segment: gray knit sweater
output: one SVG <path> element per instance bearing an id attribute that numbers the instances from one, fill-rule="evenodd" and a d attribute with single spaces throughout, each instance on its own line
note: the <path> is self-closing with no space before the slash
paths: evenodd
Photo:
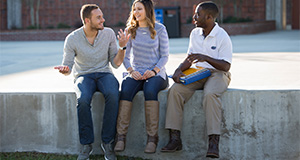
<path id="1" fill-rule="evenodd" d="M 65 40 L 64 47 L 64 52 L 62 65 L 67 65 L 72 71 L 73 69 L 73 74 L 75 78 L 81 75 L 98 72 L 107 72 L 112 73 L 109 63 L 109 61 L 114 68 L 119 68 L 114 64 L 113 60 L 116 55 L 118 51 L 116 37 L 114 32 L 112 29 L 105 27 L 104 30 L 99 30 L 93 45 L 89 43 L 86 37 L 82 26 L 68 35 Z"/>

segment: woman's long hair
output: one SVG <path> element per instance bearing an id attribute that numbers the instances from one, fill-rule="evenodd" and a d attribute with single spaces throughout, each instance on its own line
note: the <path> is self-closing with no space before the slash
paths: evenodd
<path id="1" fill-rule="evenodd" d="M 156 35 L 156 32 L 154 28 L 155 26 L 155 19 L 154 8 L 153 1 L 151 0 L 135 0 L 133 3 L 129 18 L 128 18 L 127 22 L 127 26 L 126 24 L 128 30 L 131 35 L 132 38 L 135 39 L 136 33 L 136 31 L 139 26 L 138 22 L 134 16 L 133 14 L 134 12 L 134 7 L 137 2 L 139 2 L 143 4 L 145 9 L 146 14 L 146 18 L 147 24 L 149 27 L 151 38 L 154 39 Z"/>

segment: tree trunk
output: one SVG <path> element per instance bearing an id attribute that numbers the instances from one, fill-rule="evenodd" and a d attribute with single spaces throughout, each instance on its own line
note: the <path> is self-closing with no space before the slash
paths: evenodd
<path id="1" fill-rule="evenodd" d="M 35 17 L 34 14 L 35 16 L 34 11 L 34 0 L 30 0 L 29 2 L 30 12 L 31 26 L 35 26 Z"/>
<path id="2" fill-rule="evenodd" d="M 234 0 L 234 17 L 237 17 L 237 0 Z"/>
<path id="3" fill-rule="evenodd" d="M 241 18 L 242 16 L 242 9 L 243 5 L 241 4 L 243 4 L 243 0 L 239 0 L 239 6 L 238 17 Z"/>
<path id="4" fill-rule="evenodd" d="M 221 23 L 222 25 L 224 17 L 223 11 L 224 7 L 223 7 L 226 2 L 223 0 L 217 0 L 216 3 L 219 8 L 220 18 L 219 23 Z"/>
<path id="5" fill-rule="evenodd" d="M 36 13 L 36 26 L 38 30 L 40 28 L 39 21 L 39 10 L 40 4 L 40 0 L 37 0 Z"/>

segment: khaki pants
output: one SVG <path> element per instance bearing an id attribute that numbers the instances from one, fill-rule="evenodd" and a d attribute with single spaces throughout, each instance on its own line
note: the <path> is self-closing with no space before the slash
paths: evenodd
<path id="1" fill-rule="evenodd" d="M 221 101 L 220 97 L 227 89 L 231 79 L 231 75 L 230 72 L 226 72 L 214 70 L 212 70 L 212 75 L 209 77 L 195 82 L 187 85 L 184 85 L 180 83 L 174 83 L 168 92 L 168 98 L 166 118 L 166 124 L 165 128 L 168 129 L 181 130 L 182 126 L 183 113 L 184 105 L 192 96 L 196 90 L 203 89 L 204 94 L 203 99 L 203 108 L 206 115 L 206 119 L 207 133 L 208 135 L 215 134 L 220 134 L 221 123 L 222 117 L 222 108 Z"/>

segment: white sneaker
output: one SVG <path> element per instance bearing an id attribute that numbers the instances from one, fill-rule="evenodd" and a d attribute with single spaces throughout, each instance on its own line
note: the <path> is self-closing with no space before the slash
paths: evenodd
<path id="1" fill-rule="evenodd" d="M 114 150 L 114 145 L 113 147 L 114 142 L 113 140 L 107 144 L 102 143 L 104 142 L 101 143 L 101 147 L 104 153 L 104 156 L 105 160 L 117 160 Z"/>
<path id="2" fill-rule="evenodd" d="M 88 145 L 83 145 L 83 147 L 77 159 L 78 160 L 89 160 L 89 155 L 93 152 L 92 145 L 90 144 Z"/>

